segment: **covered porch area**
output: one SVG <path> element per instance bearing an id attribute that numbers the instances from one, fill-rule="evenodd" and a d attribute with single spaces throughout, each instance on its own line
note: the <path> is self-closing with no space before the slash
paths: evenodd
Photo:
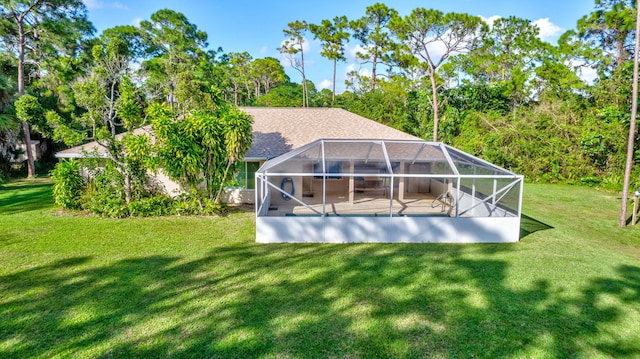
<path id="1" fill-rule="evenodd" d="M 518 240 L 522 192 L 522 176 L 513 173 L 443 144 L 416 140 L 319 140 L 267 162 L 256 173 L 257 242 L 513 242 Z M 292 226 L 298 226 L 300 235 L 290 232 Z M 355 232 L 349 229 L 353 226 L 367 230 Z M 438 223 L 436 231 L 430 224 Z"/>

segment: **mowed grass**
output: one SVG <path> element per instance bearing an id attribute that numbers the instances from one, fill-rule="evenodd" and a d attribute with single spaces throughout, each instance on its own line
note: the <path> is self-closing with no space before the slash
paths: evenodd
<path id="1" fill-rule="evenodd" d="M 261 245 L 254 243 L 254 213 L 238 211 L 219 218 L 108 219 L 63 214 L 52 204 L 49 180 L 13 182 L 0 187 L 0 358 L 211 357 L 314 358 L 511 357 L 640 357 L 640 227 L 617 228 L 619 197 L 615 193 L 555 185 L 526 185 L 521 241 L 515 244 L 454 245 L 432 244 L 353 244 L 345 245 L 305 244 Z"/>

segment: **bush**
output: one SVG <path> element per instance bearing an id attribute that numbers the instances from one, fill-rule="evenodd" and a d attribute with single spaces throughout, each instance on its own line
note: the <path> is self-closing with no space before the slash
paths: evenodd
<path id="1" fill-rule="evenodd" d="M 190 193 L 186 193 L 175 199 L 174 200 L 174 205 L 175 213 L 179 215 L 218 215 L 223 213 L 228 209 L 226 204 L 222 203 L 216 204 L 215 201 L 207 198 L 203 198 L 196 190 L 192 190 Z"/>
<path id="2" fill-rule="evenodd" d="M 123 218 L 129 216 L 129 210 L 124 200 L 120 197 L 103 189 L 97 188 L 92 184 L 84 194 L 83 197 L 84 208 L 100 216 L 115 218 Z"/>
<path id="3" fill-rule="evenodd" d="M 602 180 L 594 176 L 585 176 L 580 179 L 580 184 L 583 185 L 593 187 L 600 185 L 601 181 Z"/>
<path id="4" fill-rule="evenodd" d="M 84 190 L 86 186 L 85 182 L 80 172 L 80 165 L 76 160 L 73 159 L 69 160 L 64 160 L 58 163 L 50 173 L 51 178 L 54 180 L 53 193 L 55 203 L 66 209 L 80 209 L 82 201 L 81 201 Z"/>
<path id="5" fill-rule="evenodd" d="M 144 198 L 139 200 L 130 202 L 128 206 L 129 215 L 133 217 L 165 216 L 174 213 L 174 204 L 172 199 L 167 196 L 159 194 Z"/>

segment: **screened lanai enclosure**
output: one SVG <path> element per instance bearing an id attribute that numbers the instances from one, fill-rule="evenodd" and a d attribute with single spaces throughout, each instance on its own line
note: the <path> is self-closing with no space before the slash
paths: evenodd
<path id="1" fill-rule="evenodd" d="M 519 240 L 523 177 L 442 143 L 417 140 L 368 140 L 322 139 L 265 162 L 256 173 L 256 241 L 262 243 L 295 242 L 320 242 L 335 243 L 358 242 L 444 242 L 461 243 L 484 242 L 515 242 Z"/>

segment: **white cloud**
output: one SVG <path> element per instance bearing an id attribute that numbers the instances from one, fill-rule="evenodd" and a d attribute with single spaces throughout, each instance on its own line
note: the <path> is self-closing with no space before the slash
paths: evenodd
<path id="1" fill-rule="evenodd" d="M 267 54 L 268 50 L 268 46 L 262 46 L 259 50 L 259 54 L 263 55 Z"/>
<path id="2" fill-rule="evenodd" d="M 349 78 L 349 73 L 356 71 L 359 75 L 367 77 L 371 77 L 372 73 L 370 69 L 360 67 L 356 68 L 356 64 L 349 64 L 345 69 L 345 76 Z"/>
<path id="3" fill-rule="evenodd" d="M 136 18 L 132 19 L 131 24 L 132 25 L 138 27 L 143 19 L 140 17 L 134 17 Z"/>
<path id="4" fill-rule="evenodd" d="M 350 64 L 346 66 L 345 71 L 345 75 L 350 73 L 351 72 L 355 71 L 355 64 Z"/>
<path id="5" fill-rule="evenodd" d="M 332 85 L 332 81 L 331 81 L 327 79 L 323 79 L 317 86 L 317 87 L 319 90 L 326 89 L 331 89 Z"/>
<path id="6" fill-rule="evenodd" d="M 571 69 L 575 71 L 579 78 L 587 84 L 591 86 L 598 77 L 598 74 L 596 69 L 590 65 L 583 59 L 577 59 L 572 61 L 565 61 L 565 65 Z"/>
<path id="7" fill-rule="evenodd" d="M 104 7 L 104 3 L 98 0 L 82 0 L 87 9 L 91 10 L 103 8 Z"/>
<path id="8" fill-rule="evenodd" d="M 580 78 L 588 84 L 592 86 L 594 82 L 598 77 L 597 71 L 594 67 L 586 66 L 588 67 L 583 67 L 578 70 L 578 74 Z"/>
<path id="9" fill-rule="evenodd" d="M 492 27 L 494 22 L 502 17 L 498 15 L 494 15 L 487 18 L 483 17 L 485 16 L 480 15 L 480 18 L 491 27 Z"/>
<path id="10" fill-rule="evenodd" d="M 118 1 L 110 2 L 106 4 L 105 3 L 104 1 L 96 0 L 82 0 L 87 9 L 91 10 L 102 9 L 106 7 L 121 10 L 129 10 L 128 6 Z"/>
<path id="11" fill-rule="evenodd" d="M 129 8 L 125 5 L 120 2 L 116 1 L 111 3 L 111 7 L 115 8 L 116 9 L 129 10 Z"/>
<path id="12" fill-rule="evenodd" d="M 539 31 L 538 38 L 545 42 L 549 42 L 557 37 L 564 29 L 552 23 L 549 18 L 541 18 L 532 22 L 532 24 L 538 27 Z M 494 15 L 487 18 L 481 15 L 480 14 L 480 18 L 491 27 L 492 27 L 495 21 L 502 18 L 502 17 L 498 15 Z"/>
<path id="13" fill-rule="evenodd" d="M 562 28 L 554 24 L 547 18 L 540 18 L 542 19 L 535 20 L 532 24 L 538 27 L 540 31 L 538 37 L 543 41 L 548 42 L 558 36 L 562 32 Z"/>
<path id="14" fill-rule="evenodd" d="M 359 44 L 354 47 L 348 46 L 346 50 L 349 59 L 356 60 L 357 58 L 357 53 L 367 54 L 367 48 L 363 47 Z"/>
<path id="15" fill-rule="evenodd" d="M 441 41 L 438 41 L 427 44 L 427 48 L 429 53 L 430 58 L 435 62 L 438 62 L 442 57 L 448 51 L 446 45 Z M 450 52 L 452 53 L 448 56 L 452 56 L 459 53 L 459 52 L 455 51 L 457 52 Z"/>

